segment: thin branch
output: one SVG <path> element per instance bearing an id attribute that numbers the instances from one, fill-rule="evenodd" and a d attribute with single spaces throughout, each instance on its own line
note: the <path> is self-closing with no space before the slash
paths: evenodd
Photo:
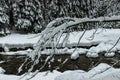
<path id="1" fill-rule="evenodd" d="M 81 40 L 86 32 L 86 29 L 85 29 L 80 37 L 76 46 L 73 52 L 75 52 L 76 51 L 78 46 L 79 46 Z"/>
<path id="2" fill-rule="evenodd" d="M 116 48 L 116 46 L 120 40 L 120 37 L 119 37 L 115 44 L 107 51 L 107 53 L 111 52 L 111 51 L 115 46 Z"/>

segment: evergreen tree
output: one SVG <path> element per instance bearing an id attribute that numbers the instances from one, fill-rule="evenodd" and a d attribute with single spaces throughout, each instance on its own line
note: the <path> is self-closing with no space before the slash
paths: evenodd
<path id="1" fill-rule="evenodd" d="M 17 3 L 14 4 L 17 4 L 15 8 L 17 8 L 17 16 L 15 12 L 14 14 L 16 21 L 16 25 L 15 25 L 19 31 L 21 29 L 26 31 L 27 32 L 39 32 L 37 31 L 41 30 L 42 26 L 41 28 L 41 19 L 42 19 L 40 6 L 40 2 L 37 1 L 39 0 L 33 0 L 35 1 L 31 0 L 22 0 Z"/>
<path id="2" fill-rule="evenodd" d="M 8 32 L 9 25 L 8 27 L 9 22 L 9 18 L 7 12 L 8 7 L 5 1 L 6 0 L 1 0 L 0 3 L 0 30 L 1 34 L 6 35 Z"/>
<path id="3" fill-rule="evenodd" d="M 8 23 L 9 23 L 11 29 L 23 30 L 27 32 L 39 32 L 43 30 L 49 22 L 57 18 L 64 17 L 73 17 L 82 18 L 86 17 L 93 18 L 103 16 L 105 16 L 120 15 L 120 1 L 118 0 L 1 0 L 0 7 L 0 13 L 1 21 L 2 23 L 6 21 Z"/>

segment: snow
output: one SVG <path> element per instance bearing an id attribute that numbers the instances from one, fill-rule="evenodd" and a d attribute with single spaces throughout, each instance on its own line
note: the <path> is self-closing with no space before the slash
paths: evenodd
<path id="1" fill-rule="evenodd" d="M 26 49 L 28 50 L 22 50 L 14 52 L 10 51 L 12 52 L 1 52 L 0 54 L 7 55 L 25 55 L 29 54 L 34 50 L 30 49 Z"/>
<path id="2" fill-rule="evenodd" d="M 76 50 L 74 49 L 75 51 L 73 51 L 71 52 L 73 54 L 71 55 L 71 59 L 74 59 L 74 60 L 78 58 L 80 54 L 86 54 L 87 51 L 88 51 L 87 49 L 79 48 L 79 49 L 77 48 Z M 69 51 L 70 52 L 70 51 Z M 72 52 L 73 52 L 73 53 Z"/>
<path id="3" fill-rule="evenodd" d="M 120 41 L 117 40 L 119 39 L 120 35 L 120 29 L 99 29 L 101 28 L 97 29 L 97 32 L 95 29 L 89 30 L 86 31 L 84 35 L 81 39 L 79 45 L 78 44 L 79 39 L 80 37 L 83 33 L 83 31 L 73 32 L 70 33 L 68 39 L 67 43 L 66 44 L 65 42 L 66 46 L 64 46 L 61 45 L 64 39 L 65 35 L 65 32 L 62 36 L 58 45 L 60 48 L 61 46 L 64 48 L 62 49 L 56 49 L 56 53 L 54 54 L 71 54 L 71 58 L 73 59 L 77 59 L 81 54 L 85 54 L 88 57 L 96 57 L 100 56 L 98 54 L 102 52 L 105 52 L 105 56 L 107 57 L 111 57 L 115 55 L 115 51 L 120 51 Z M 34 44 L 38 45 L 39 39 L 42 43 L 42 40 L 39 38 L 41 38 L 41 34 L 11 34 L 5 37 L 0 37 L 0 47 L 2 47 L 6 50 L 0 54 L 15 55 L 13 54 L 18 55 L 16 54 L 21 55 L 19 54 L 23 55 L 28 54 L 33 51 L 29 49 L 29 50 L 22 51 L 12 52 L 9 51 L 9 48 L 17 48 L 34 47 L 35 49 Z M 41 54 L 48 54 L 48 55 L 53 53 L 53 50 L 51 49 L 46 49 L 42 51 Z M 72 47 L 77 45 L 80 46 L 86 46 L 90 47 L 90 49 L 81 48 L 77 48 L 75 51 L 75 48 L 72 48 Z M 52 42 L 49 42 L 45 44 L 44 47 L 52 47 Z M 111 49 L 115 44 L 117 41 L 118 41 L 118 42 L 116 46 L 112 49 Z M 96 34 L 93 33 L 96 31 Z M 96 45 L 98 46 L 93 46 L 92 45 Z M 55 42 L 54 44 L 56 44 Z M 90 46 L 91 46 L 92 46 L 91 48 Z M 44 40 L 43 41 L 44 43 Z"/>
<path id="4" fill-rule="evenodd" d="M 9 18 L 8 16 L 3 13 L 2 12 L 2 16 L 0 16 L 0 22 L 4 23 L 8 22 Z M 0 14 L 1 14 L 1 13 L 0 12 Z"/>
<path id="5" fill-rule="evenodd" d="M 0 37 L 0 47 L 3 47 L 7 48 L 5 47 L 12 48 L 18 48 L 31 47 L 36 43 L 37 43 L 37 42 L 39 39 L 39 37 L 31 38 L 37 35 L 35 34 L 11 34 L 9 35 L 8 35 L 4 37 Z"/>
<path id="6" fill-rule="evenodd" d="M 95 31 L 95 29 L 91 30 L 88 30 L 85 34 L 81 40 L 80 44 L 82 47 L 82 43 L 84 46 L 88 46 L 86 45 L 91 46 L 93 44 L 97 44 L 103 41 L 105 42 L 106 40 L 106 42 L 110 41 L 114 41 L 118 39 L 120 36 L 120 32 L 119 34 L 120 29 L 98 29 L 95 35 L 94 34 L 94 39 L 93 40 L 89 40 L 89 39 Z M 68 44 L 72 44 L 78 42 L 80 35 L 81 37 L 82 32 L 75 32 L 71 33 L 71 34 L 69 38 L 70 42 L 69 40 L 70 43 Z"/>
<path id="7" fill-rule="evenodd" d="M 66 72 L 61 75 L 56 77 L 55 80 L 119 80 L 120 75 L 119 71 L 120 73 L 120 69 L 115 69 L 108 65 L 104 63 L 103 63 L 99 64 L 99 65 L 95 67 L 91 70 L 87 72 L 79 71 L 75 71 L 67 72 L 66 74 Z"/>
<path id="8" fill-rule="evenodd" d="M 5 71 L 1 66 L 0 69 L 0 74 L 3 74 Z"/>
<path id="9" fill-rule="evenodd" d="M 61 35 L 64 31 L 65 30 L 68 28 L 81 23 L 87 22 L 92 19 L 85 20 L 83 19 L 77 19 L 75 18 L 71 20 L 71 17 L 70 19 L 67 19 L 71 21 L 67 22 L 63 22 L 63 24 L 60 24 L 59 20 L 57 23 L 56 21 L 57 19 L 52 21 L 50 25 L 49 23 L 45 30 L 41 32 L 41 38 L 38 42 L 35 49 L 35 56 L 37 52 L 38 54 L 38 51 L 42 49 L 43 47 L 44 49 L 46 45 L 50 45 L 50 47 L 54 47 L 52 46 L 56 45 L 57 42 L 59 42 L 59 38 L 60 38 L 61 38 L 62 35 Z M 71 47 L 72 44 L 73 47 L 73 44 L 75 44 L 76 47 L 76 43 L 77 44 L 80 45 L 80 44 L 78 44 L 79 39 L 79 36 L 78 38 L 77 36 L 78 40 L 75 40 L 77 42 L 75 43 L 71 43 L 69 46 L 69 44 L 67 44 L 71 42 L 68 40 L 70 40 L 74 41 L 72 39 L 69 39 L 69 36 L 71 35 L 67 34 L 64 38 L 63 36 L 61 41 L 61 39 L 60 39 L 60 43 L 59 46 L 62 47 L 68 46 Z M 58 24 L 59 22 L 59 25 L 55 26 L 55 24 Z M 81 34 L 80 35 L 82 36 L 84 32 Z M 61 22 L 63 18 L 64 21 L 63 17 L 61 20 L 60 18 Z M 82 44 L 83 46 L 84 44 L 85 43 Z M 55 40 L 57 40 L 58 38 L 58 41 Z M 65 44 L 67 45 L 62 45 Z M 53 38 L 54 36 L 54 40 Z M 86 44 L 88 44 L 87 42 Z"/>
<path id="10" fill-rule="evenodd" d="M 79 55 L 78 51 L 76 51 L 72 53 L 71 58 L 72 59 L 76 60 L 79 56 Z"/>
<path id="11" fill-rule="evenodd" d="M 107 64 L 103 63 L 99 64 L 98 66 L 96 66 L 87 72 L 86 72 L 82 70 L 72 70 L 66 71 L 62 73 L 58 71 L 55 70 L 52 72 L 47 71 L 43 72 L 39 72 L 36 76 L 29 80 L 119 80 L 120 76 L 120 69 L 116 69 L 112 67 Z M 29 75 L 28 73 L 25 77 L 24 74 L 19 76 L 15 75 L 0 74 L 0 80 L 26 80 L 31 76 L 32 76 L 33 73 L 29 73 Z"/>
<path id="12" fill-rule="evenodd" d="M 106 42 L 101 42 L 98 46 L 94 47 L 91 47 L 88 51 L 87 55 L 88 57 L 95 56 L 93 57 L 98 57 L 98 53 L 106 51 L 104 52 L 106 52 L 105 56 L 107 57 L 111 57 L 115 55 L 115 51 L 119 50 L 120 46 L 120 42 L 118 42 L 118 44 L 113 48 L 112 47 L 114 46 L 116 42 L 114 41 L 104 41 Z M 108 53 L 109 50 L 111 51 L 109 52 Z M 112 50 L 109 49 L 111 49 L 112 48 Z"/>
<path id="13" fill-rule="evenodd" d="M 109 51 L 109 49 L 111 49 L 114 45 L 117 41 L 120 36 L 120 29 L 98 29 L 95 35 L 94 36 L 93 40 L 90 39 L 90 38 L 95 31 L 94 29 L 92 30 L 88 30 L 82 38 L 80 42 L 79 46 L 89 46 L 97 44 L 99 44 L 99 45 L 95 47 L 91 47 L 90 49 L 87 50 L 87 48 L 83 53 L 87 53 L 86 55 L 89 57 L 97 57 L 99 56 L 98 53 L 102 52 L 106 51 L 105 52 Z M 78 41 L 79 41 L 79 37 L 81 36 L 83 32 L 71 32 L 68 40 L 69 40 L 67 44 L 68 47 L 76 46 Z M 71 57 L 73 59 L 77 59 L 75 58 L 79 57 L 79 53 L 81 53 L 83 52 L 79 52 L 82 50 L 76 51 L 75 50 L 74 54 L 72 49 L 69 49 L 69 50 L 65 52 L 67 53 L 71 53 L 72 54 Z M 119 43 L 111 50 L 112 52 L 111 54 L 111 52 L 104 55 L 108 57 L 116 55 L 113 53 L 118 50 L 120 50 L 120 43 Z M 60 45 L 62 43 L 64 39 L 63 38 L 65 37 L 64 34 L 60 41 Z M 62 54 L 65 53 L 64 51 L 63 51 L 58 52 Z M 49 50 L 48 52 L 50 52 Z"/>
<path id="14" fill-rule="evenodd" d="M 91 30 L 86 31 L 86 32 L 82 38 L 80 42 L 79 46 L 89 46 L 98 44 L 102 42 L 114 41 L 118 41 L 117 40 L 120 36 L 120 32 L 119 34 L 120 30 L 120 29 L 98 29 L 95 35 L 94 34 L 94 39 L 92 40 L 90 40 L 90 38 L 95 31 L 95 29 Z M 76 46 L 78 42 L 81 35 L 82 35 L 83 31 L 78 31 L 80 32 L 71 32 L 68 40 L 67 45 L 69 47 Z M 59 46 L 61 46 L 61 45 L 64 40 L 65 36 L 64 33 L 60 41 Z"/>
<path id="15" fill-rule="evenodd" d="M 18 19 L 17 24 L 19 27 L 24 28 L 28 28 L 26 27 L 31 25 L 31 22 L 29 20 L 25 19 Z"/>
<path id="16" fill-rule="evenodd" d="M 39 73 L 32 79 L 30 80 L 39 80 L 37 79 L 42 80 L 54 80 L 55 77 L 61 74 L 61 72 L 55 71 L 51 72 L 45 72 Z M 23 80 L 25 79 L 25 80 L 30 76 L 26 76 Z"/>
<path id="17" fill-rule="evenodd" d="M 95 31 L 95 29 L 91 30 L 87 30 L 80 42 L 79 46 L 89 46 L 97 44 L 97 46 L 93 46 L 88 49 L 84 48 L 69 48 L 76 45 L 78 41 L 80 36 L 82 35 L 83 31 L 73 32 L 71 32 L 68 38 L 69 38 L 67 44 L 67 45 L 71 47 L 67 48 L 69 47 L 65 47 L 62 49 L 58 49 L 54 50 L 57 52 L 54 54 L 71 54 L 71 59 L 77 59 L 81 54 L 85 54 L 88 57 L 98 57 L 100 52 L 106 52 L 103 54 L 107 57 L 111 57 L 114 56 L 116 51 L 118 51 L 119 54 L 120 52 L 120 40 L 119 42 L 118 39 L 119 39 L 120 35 L 120 29 L 98 29 L 95 35 L 94 36 L 92 35 Z M 120 80 L 120 69 L 116 69 L 104 63 L 102 63 L 97 66 L 96 66 L 87 72 L 80 70 L 66 71 L 62 73 L 57 71 L 50 72 L 48 71 L 44 72 L 40 72 L 33 78 L 30 80 Z M 0 37 L 0 46 L 4 48 L 5 50 L 5 52 L 1 52 L 0 54 L 13 55 L 30 55 L 33 50 L 30 49 L 26 50 L 19 51 L 13 52 L 9 51 L 9 48 L 17 47 L 18 48 L 30 47 L 30 46 L 32 47 L 38 42 L 41 37 L 42 36 L 38 36 L 39 34 L 11 34 L 5 37 Z M 19 76 L 15 75 L 11 75 L 3 74 L 5 71 L 4 69 L 0 68 L 0 80 L 18 80 L 24 75 Z M 41 54 L 49 54 L 47 55 L 53 54 L 54 49 L 46 49 L 42 51 Z M 30 77 L 34 73 L 29 73 L 28 75 L 21 79 L 21 80 L 25 80 Z M 59 43 L 60 45 L 62 41 L 65 36 L 65 34 L 64 33 Z M 111 48 L 115 45 L 117 41 L 118 41 L 118 43 L 112 50 Z M 45 46 L 49 46 L 51 45 L 47 45 Z M 0 62 L 1 63 L 3 63 L 3 61 Z M 59 61 L 61 61 L 60 59 Z"/>
<path id="18" fill-rule="evenodd" d="M 106 58 L 107 57 L 111 57 L 115 56 L 115 52 L 108 52 L 110 53 L 105 53 Z"/>
<path id="19" fill-rule="evenodd" d="M 0 79 L 3 80 L 19 80 L 19 76 L 15 75 L 10 75 L 0 74 Z"/>
<path id="20" fill-rule="evenodd" d="M 29 80 L 54 80 L 55 77 L 61 74 L 61 72 L 55 71 L 51 72 L 47 71 L 48 72 L 40 72 L 33 78 Z M 30 73 L 24 77 L 22 76 L 24 75 L 19 76 L 15 75 L 12 75 L 0 74 L 0 80 L 26 80 L 33 74 L 31 73 Z"/>
<path id="21" fill-rule="evenodd" d="M 49 42 L 51 38 L 57 34 L 62 34 L 59 32 L 62 32 L 67 29 L 73 26 L 81 23 L 90 22 L 97 22 L 104 21 L 119 20 L 120 18 L 120 16 L 114 16 L 110 17 L 102 17 L 93 19 L 85 18 L 82 19 L 78 18 L 66 18 L 71 21 L 67 21 L 60 25 L 56 26 L 54 25 L 60 23 L 62 21 L 67 19 L 65 18 L 59 18 L 54 20 L 48 24 L 46 28 L 41 34 L 43 37 L 42 38 L 43 40 L 38 42 L 39 44 L 37 45 L 41 45 L 44 44 L 45 46 L 45 42 L 43 41 L 48 41 Z M 80 35 L 75 38 L 77 39 L 73 38 L 74 36 L 68 40 L 72 41 L 71 40 L 73 41 L 71 42 L 67 41 L 71 44 L 69 45 L 68 43 L 68 46 L 73 45 L 75 40 L 77 43 L 79 41 L 79 37 L 83 35 L 82 34 L 78 34 Z M 65 37 L 63 37 L 61 41 L 60 39 L 61 44 L 63 42 Z M 86 44 L 84 43 L 82 44 L 80 45 L 82 45 Z M 92 44 L 94 43 L 96 42 L 92 42 Z M 89 43 L 85 43 L 88 44 L 89 46 Z M 91 34 L 88 34 L 87 36 L 89 35 Z M 84 39 L 83 39 L 83 40 L 87 41 Z M 89 31 L 87 32 L 88 33 L 89 33 Z M 86 38 L 86 35 L 83 36 L 85 36 Z M 58 35 L 57 37 L 59 37 Z"/>
<path id="22" fill-rule="evenodd" d="M 96 35 L 95 33 L 94 38 L 93 40 L 89 40 L 89 38 L 93 33 L 95 31 L 94 29 L 92 30 L 88 30 L 85 34 L 80 42 L 80 46 L 90 46 L 94 44 L 97 44 L 103 41 L 106 42 L 111 41 L 115 41 L 119 38 L 120 34 L 119 31 L 120 33 L 120 29 L 98 29 Z M 17 45 L 22 45 L 27 44 L 29 45 L 37 43 L 40 38 L 40 36 L 34 37 L 35 36 L 38 34 L 25 34 L 27 35 L 23 34 L 11 34 L 5 37 L 0 37 L 0 44 L 3 45 L 14 45 L 12 46 Z M 69 42 L 67 45 L 71 45 L 72 46 L 76 45 L 79 39 L 79 38 L 83 32 L 81 31 L 77 32 L 72 32 L 70 33 Z M 62 37 L 60 42 L 61 43 L 63 38 Z M 61 36 L 64 37 L 64 36 L 65 35 Z M 49 46 L 48 44 L 47 46 Z"/>

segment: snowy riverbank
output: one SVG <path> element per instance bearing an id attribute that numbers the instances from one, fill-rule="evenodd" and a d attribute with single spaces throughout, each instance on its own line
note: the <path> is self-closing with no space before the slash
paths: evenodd
<path id="1" fill-rule="evenodd" d="M 80 54 L 84 54 L 89 57 L 96 57 L 100 56 L 97 54 L 104 52 L 106 57 L 110 57 L 114 56 L 116 51 L 119 53 L 120 51 L 120 41 L 118 40 L 120 36 L 120 29 L 100 29 L 96 30 L 95 29 L 91 30 L 87 30 L 83 37 L 82 38 L 78 46 L 81 48 L 77 48 L 75 52 L 73 54 L 74 48 L 72 47 L 74 47 L 78 44 L 79 38 L 82 34 L 83 33 L 82 31 L 76 32 L 71 32 L 68 40 L 67 45 L 69 47 L 63 47 L 63 49 L 57 49 L 56 52 L 57 50 L 56 54 L 72 54 L 71 57 L 72 59 L 76 59 Z M 9 48 L 18 48 L 33 47 L 33 45 L 37 43 L 37 42 L 40 38 L 40 34 L 39 36 L 35 36 L 39 34 L 35 34 L 21 35 L 19 34 L 13 34 L 9 35 L 5 37 L 1 37 L 0 40 L 0 46 L 4 48 L 5 50 L 5 52 L 0 53 L 2 54 L 13 55 L 15 54 L 15 55 L 19 54 L 18 55 L 28 54 L 33 50 L 29 49 L 24 51 L 18 51 L 14 52 L 10 51 L 9 53 Z M 43 51 L 42 50 L 42 54 L 50 54 L 54 51 L 51 49 L 47 49 Z M 65 38 L 64 33 L 62 37 L 60 40 L 59 46 L 61 45 L 64 39 L 63 40 L 64 36 Z M 86 46 L 85 47 L 89 46 L 89 49 L 85 48 L 82 48 L 82 46 Z M 46 47 L 50 47 L 50 43 L 48 43 L 48 46 L 46 43 Z M 114 44 L 116 44 L 116 42 L 117 42 L 118 42 L 117 45 Z M 92 45 L 96 45 L 97 46 L 92 46 Z M 113 47 L 114 45 L 115 45 L 115 47 Z"/>
<path id="2" fill-rule="evenodd" d="M 100 64 L 99 65 L 95 67 L 91 70 L 87 72 L 80 70 L 66 71 L 62 73 L 57 71 L 50 72 L 48 71 L 44 72 L 40 72 L 33 78 L 30 80 L 120 80 L 120 69 L 116 69 L 106 64 L 102 63 Z M 24 75 L 19 76 L 15 75 L 8 75 L 1 73 L 0 76 L 0 80 L 25 80 L 31 76 L 32 76 L 32 73 L 29 74 L 24 77 L 22 76 Z"/>

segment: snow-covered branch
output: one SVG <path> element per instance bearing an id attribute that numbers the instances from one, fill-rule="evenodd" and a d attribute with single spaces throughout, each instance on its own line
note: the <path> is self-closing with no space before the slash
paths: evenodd
<path id="1" fill-rule="evenodd" d="M 61 34 L 62 33 L 67 29 L 75 26 L 76 25 L 84 23 L 95 22 L 109 22 L 116 21 L 120 21 L 120 16 L 112 16 L 110 17 L 100 17 L 92 19 L 88 18 L 82 18 L 84 19 L 78 18 L 60 18 L 56 19 L 49 23 L 44 31 L 42 31 L 40 40 L 38 42 L 35 47 L 35 49 L 38 53 L 40 49 L 41 51 L 41 49 L 38 48 L 44 48 L 46 44 L 47 44 L 51 43 L 51 39 L 54 38 L 59 38 Z M 56 25 L 57 24 L 59 25 Z"/>
<path id="2" fill-rule="evenodd" d="M 48 44 L 54 49 L 51 55 L 53 55 L 55 52 L 57 46 L 59 46 L 56 44 L 59 44 L 59 41 L 61 39 L 58 39 L 62 37 L 61 36 L 64 32 L 65 31 L 69 28 L 71 28 L 75 26 L 76 25 L 84 23 L 95 22 L 105 22 L 116 21 L 120 21 L 120 16 L 114 16 L 110 17 L 101 17 L 92 19 L 88 18 L 82 18 L 84 19 L 78 18 L 59 18 L 55 20 L 54 20 L 50 23 L 49 23 L 44 31 L 42 31 L 40 35 L 41 35 L 41 36 L 38 42 L 35 46 L 35 48 L 34 46 L 35 50 L 34 53 L 30 53 L 33 55 L 30 55 L 32 59 L 34 62 L 30 70 L 31 72 L 35 64 L 36 65 L 38 62 L 39 64 L 39 59 L 41 56 L 41 51 L 45 49 Z M 40 67 L 35 73 L 35 76 L 41 69 Z M 65 38 L 64 36 L 63 41 L 60 42 L 61 43 L 65 42 L 64 41 L 64 39 L 67 40 L 70 38 L 65 39 L 66 37 Z M 45 64 L 47 62 L 47 58 L 46 60 Z"/>

